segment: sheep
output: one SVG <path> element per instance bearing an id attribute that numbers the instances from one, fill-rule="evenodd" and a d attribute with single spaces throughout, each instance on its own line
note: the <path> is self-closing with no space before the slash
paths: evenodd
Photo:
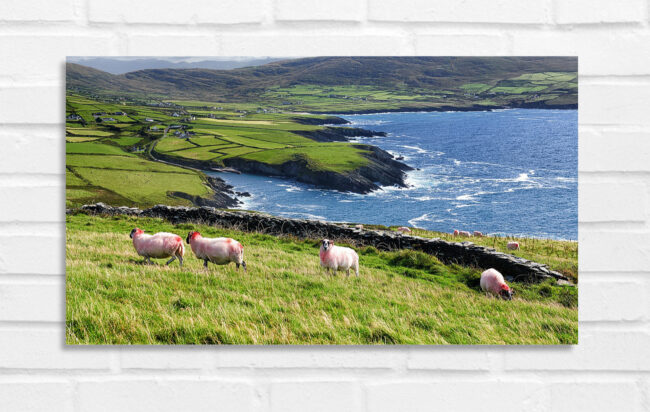
<path id="1" fill-rule="evenodd" d="M 484 234 L 482 232 L 478 231 L 474 231 L 473 233 L 474 237 L 484 237 Z"/>
<path id="2" fill-rule="evenodd" d="M 161 232 L 151 235 L 145 234 L 144 231 L 136 227 L 130 233 L 130 237 L 138 254 L 143 257 L 146 263 L 152 264 L 151 258 L 163 258 L 172 257 L 166 263 L 167 266 L 177 258 L 179 261 L 180 267 L 182 267 L 185 249 L 180 236 L 171 233 Z"/>
<path id="3" fill-rule="evenodd" d="M 470 237 L 473 235 L 470 232 L 466 231 L 459 231 L 459 235 L 462 236 L 466 237 Z"/>
<path id="4" fill-rule="evenodd" d="M 204 238 L 198 231 L 192 231 L 187 234 L 186 242 L 190 245 L 193 252 L 197 258 L 204 261 L 204 267 L 208 268 L 208 262 L 219 265 L 229 264 L 231 262 L 235 262 L 237 270 L 242 265 L 245 273 L 247 270 L 247 266 L 244 260 L 244 253 L 243 246 L 236 240 L 229 238 Z"/>
<path id="5" fill-rule="evenodd" d="M 506 300 L 511 300 L 514 293 L 506 283 L 501 273 L 491 267 L 490 269 L 486 270 L 481 274 L 480 283 L 481 289 L 488 294 L 492 294 L 500 297 Z"/>
<path id="6" fill-rule="evenodd" d="M 356 227 L 354 228 L 359 229 L 364 229 L 364 226 L 362 224 L 358 224 L 354 226 Z"/>
<path id="7" fill-rule="evenodd" d="M 328 274 L 330 269 L 334 270 L 334 275 L 336 275 L 339 269 L 346 270 L 347 276 L 350 277 L 350 268 L 354 269 L 357 277 L 359 276 L 359 258 L 357 253 L 353 249 L 346 247 L 335 246 L 333 241 L 324 238 L 321 243 L 319 255 L 320 259 L 320 263 L 325 269 Z"/>
<path id="8" fill-rule="evenodd" d="M 520 246 L 518 242 L 516 242 L 512 241 L 507 243 L 507 249 L 512 250 L 519 250 L 520 248 Z"/>
<path id="9" fill-rule="evenodd" d="M 411 229 L 407 227 L 400 227 L 396 230 L 399 232 L 404 233 L 402 234 L 407 233 L 411 233 Z"/>
<path id="10" fill-rule="evenodd" d="M 459 232 L 460 234 L 459 230 L 455 229 L 453 232 L 453 236 L 455 237 L 459 236 Z"/>

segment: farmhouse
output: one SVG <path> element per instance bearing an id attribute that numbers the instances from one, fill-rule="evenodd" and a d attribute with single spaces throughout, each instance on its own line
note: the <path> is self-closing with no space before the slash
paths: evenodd
<path id="1" fill-rule="evenodd" d="M 154 119 L 150 118 L 145 118 L 145 121 L 148 122 L 154 122 Z"/>
<path id="2" fill-rule="evenodd" d="M 114 112 L 113 115 L 124 116 L 128 115 L 125 112 L 121 111 L 116 111 L 118 112 Z"/>
<path id="3" fill-rule="evenodd" d="M 112 122 L 116 121 L 115 119 L 111 117 L 106 117 L 108 118 L 102 118 L 102 121 L 105 122 Z"/>
<path id="4" fill-rule="evenodd" d="M 82 117 L 76 114 L 71 114 L 66 117 L 67 120 L 81 120 L 82 118 Z"/>

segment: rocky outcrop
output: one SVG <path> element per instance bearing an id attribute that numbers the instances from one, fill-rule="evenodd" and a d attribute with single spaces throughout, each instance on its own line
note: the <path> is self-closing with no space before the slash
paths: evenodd
<path id="1" fill-rule="evenodd" d="M 354 145 L 367 152 L 363 154 L 368 160 L 367 165 L 358 168 L 347 172 L 338 172 L 322 170 L 315 170 L 310 166 L 309 159 L 298 155 L 291 160 L 280 164 L 270 164 L 242 158 L 229 158 L 224 160 L 225 165 L 247 173 L 267 176 L 271 175 L 288 177 L 304 183 L 311 184 L 319 188 L 364 194 L 379 189 L 383 186 L 393 186 L 406 187 L 405 178 L 405 171 L 412 170 L 409 166 L 393 159 L 392 155 L 375 146 L 367 145 Z"/>
<path id="2" fill-rule="evenodd" d="M 290 120 L 300 124 L 309 125 L 327 125 L 342 124 L 346 124 L 351 123 L 348 121 L 340 117 L 334 116 L 329 116 L 320 118 L 314 117 L 302 116 L 298 116 L 300 117 L 295 117 Z"/>
<path id="3" fill-rule="evenodd" d="M 378 136 L 385 137 L 386 133 L 359 128 L 345 127 L 325 127 L 319 130 L 307 131 L 294 131 L 292 132 L 316 141 L 321 142 L 347 141 L 351 137 L 369 137 Z"/>
<path id="4" fill-rule="evenodd" d="M 361 246 L 373 246 L 381 250 L 415 249 L 433 255 L 444 263 L 476 267 L 484 269 L 494 268 L 501 272 L 508 280 L 529 281 L 533 282 L 551 278 L 565 282 L 569 280 L 563 275 L 551 270 L 545 265 L 537 263 L 468 242 L 458 243 L 401 234 L 393 232 L 351 228 L 345 225 L 312 220 L 282 218 L 266 214 L 236 211 L 224 211 L 210 207 L 190 208 L 159 205 L 143 210 L 125 207 L 113 207 L 100 203 L 82 206 L 79 210 L 89 214 L 112 215 L 127 215 L 158 218 L 162 218 L 174 224 L 185 223 L 197 223 L 223 227 L 252 232 L 259 232 L 278 236 L 287 235 L 305 239 L 340 239 Z M 78 210 L 69 210 L 68 213 L 76 213 Z"/>

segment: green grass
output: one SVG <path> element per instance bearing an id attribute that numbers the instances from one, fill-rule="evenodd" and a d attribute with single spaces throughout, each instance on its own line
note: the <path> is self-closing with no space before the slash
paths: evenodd
<path id="1" fill-rule="evenodd" d="M 118 147 L 114 146 L 98 143 L 83 142 L 85 143 L 66 143 L 66 154 L 90 154 L 109 155 L 130 156 L 134 156 Z"/>
<path id="2" fill-rule="evenodd" d="M 469 238 L 461 237 L 455 237 L 451 234 L 417 229 L 412 229 L 413 235 L 432 238 L 440 238 L 444 240 L 459 242 L 466 241 L 470 241 L 476 244 L 493 248 L 499 251 L 517 256 L 540 263 L 547 264 L 550 269 L 557 271 L 577 282 L 578 276 L 578 242 L 546 239 L 504 237 L 473 237 Z M 520 250 L 508 250 L 506 246 L 509 241 L 517 241 L 520 245 Z"/>
<path id="3" fill-rule="evenodd" d="M 113 170 L 94 168 L 75 167 L 75 171 L 94 186 L 99 186 L 109 190 L 129 200 L 134 204 L 145 206 L 146 205 L 152 206 L 156 204 L 167 203 L 171 200 L 168 191 L 179 191 L 202 197 L 207 196 L 211 193 L 198 176 L 193 173 L 165 173 L 127 170 Z M 189 205 L 188 201 L 179 200 L 173 203 Z"/>
<path id="4" fill-rule="evenodd" d="M 433 257 L 412 251 L 380 252 L 371 247 L 360 248 L 361 277 L 328 277 L 318 266 L 318 242 L 298 240 L 189 224 L 174 225 L 155 219 L 124 217 L 99 218 L 82 215 L 66 216 L 67 231 L 66 282 L 66 343 L 71 344 L 576 344 L 578 336 L 577 290 L 547 284 L 531 286 L 512 284 L 517 293 L 511 302 L 487 297 L 477 288 L 478 270 L 456 266 L 444 266 Z M 212 266 L 206 271 L 188 248 L 183 269 L 175 262 L 170 266 L 142 265 L 127 234 L 136 226 L 152 232 L 167 231 L 184 236 L 190 230 L 200 230 L 206 237 L 231 236 L 244 244 L 248 273 L 236 272 L 233 266 Z"/>
<path id="5" fill-rule="evenodd" d="M 362 156 L 365 151 L 346 143 L 331 143 L 327 145 L 310 146 L 292 149 L 272 150 L 268 150 L 251 153 L 243 155 L 244 158 L 270 164 L 281 164 L 289 161 L 303 159 L 307 162 L 311 170 L 321 170 L 341 172 L 349 171 L 368 164 L 368 159 Z"/>

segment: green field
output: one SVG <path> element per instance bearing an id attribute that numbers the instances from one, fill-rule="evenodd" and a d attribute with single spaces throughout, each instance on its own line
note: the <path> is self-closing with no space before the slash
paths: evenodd
<path id="1" fill-rule="evenodd" d="M 66 206 L 71 207 L 102 201 L 111 204 L 135 206 L 151 206 L 159 203 L 179 205 L 193 205 L 190 201 L 172 195 L 172 192 L 182 192 L 192 196 L 211 197 L 214 191 L 205 184 L 203 175 L 194 171 L 144 159 L 124 151 L 121 147 L 93 142 L 66 143 Z"/>
<path id="2" fill-rule="evenodd" d="M 357 249 L 360 255 L 360 277 L 328 276 L 318 266 L 318 241 L 276 237 L 190 224 L 173 225 L 157 219 L 122 217 L 101 218 L 70 214 L 66 219 L 67 254 L 66 261 L 66 343 L 74 344 L 576 344 L 578 339 L 577 288 L 555 286 L 550 283 L 534 285 L 514 283 L 515 299 L 509 302 L 485 296 L 478 288 L 479 269 L 445 265 L 428 255 L 414 251 L 381 252 L 371 247 Z M 248 272 L 236 272 L 234 266 L 212 266 L 206 271 L 188 248 L 184 267 L 180 269 L 176 261 L 169 266 L 143 265 L 127 234 L 136 226 L 151 232 L 168 231 L 184 236 L 189 230 L 198 230 L 208 237 L 227 236 L 238 239 L 244 246 Z"/>

